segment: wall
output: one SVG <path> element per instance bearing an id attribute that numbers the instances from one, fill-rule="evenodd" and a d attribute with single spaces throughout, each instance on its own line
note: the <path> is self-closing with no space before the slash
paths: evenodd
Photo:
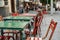
<path id="1" fill-rule="evenodd" d="M 6 12 L 5 7 L 0 7 L 0 15 L 5 16 L 6 16 Z"/>

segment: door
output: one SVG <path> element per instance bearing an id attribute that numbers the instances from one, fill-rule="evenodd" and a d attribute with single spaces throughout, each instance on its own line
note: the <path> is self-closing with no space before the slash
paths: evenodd
<path id="1" fill-rule="evenodd" d="M 15 10 L 15 5 L 14 0 L 11 0 L 11 10 L 14 14 Z"/>

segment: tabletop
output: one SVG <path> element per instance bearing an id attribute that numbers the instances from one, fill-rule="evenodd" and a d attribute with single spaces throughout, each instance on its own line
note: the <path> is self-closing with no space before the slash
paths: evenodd
<path id="1" fill-rule="evenodd" d="M 0 21 L 0 29 L 9 29 L 14 30 L 12 29 L 16 30 L 20 30 L 25 28 L 24 27 L 30 22 L 28 21 Z"/>
<path id="2" fill-rule="evenodd" d="M 33 17 L 25 16 L 9 16 L 7 17 L 2 18 L 5 20 L 26 20 L 30 21 Z"/>

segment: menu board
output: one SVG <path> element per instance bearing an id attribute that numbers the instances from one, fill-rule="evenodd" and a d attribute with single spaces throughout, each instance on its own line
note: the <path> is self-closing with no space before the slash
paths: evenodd
<path id="1" fill-rule="evenodd" d="M 0 0 L 0 7 L 3 7 L 4 5 L 4 0 Z"/>

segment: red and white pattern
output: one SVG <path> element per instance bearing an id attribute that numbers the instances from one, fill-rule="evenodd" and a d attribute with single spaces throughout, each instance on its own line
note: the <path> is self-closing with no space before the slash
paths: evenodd
<path id="1" fill-rule="evenodd" d="M 42 38 L 34 37 L 29 37 L 25 40 L 42 40 Z"/>

